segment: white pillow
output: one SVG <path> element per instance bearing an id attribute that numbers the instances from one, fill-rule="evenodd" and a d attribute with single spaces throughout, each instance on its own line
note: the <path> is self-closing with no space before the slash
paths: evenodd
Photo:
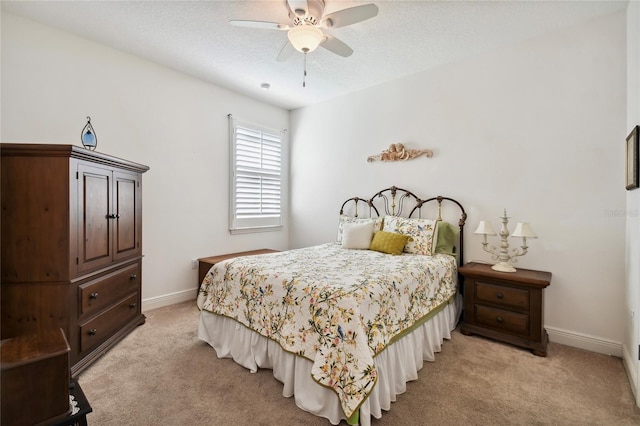
<path id="1" fill-rule="evenodd" d="M 382 227 L 383 219 L 382 217 L 370 218 L 359 218 L 341 215 L 339 219 L 339 223 L 337 237 L 337 242 L 341 244 L 343 237 L 343 228 L 346 223 L 371 223 L 375 227 L 374 231 L 379 231 Z"/>
<path id="2" fill-rule="evenodd" d="M 374 231 L 374 222 L 367 222 L 361 223 L 353 222 L 351 223 L 344 223 L 343 228 L 342 247 L 348 249 L 369 249 L 372 239 Z"/>

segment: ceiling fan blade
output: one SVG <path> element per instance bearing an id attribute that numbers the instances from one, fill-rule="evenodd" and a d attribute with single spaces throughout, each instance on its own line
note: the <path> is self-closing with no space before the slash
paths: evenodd
<path id="1" fill-rule="evenodd" d="M 308 12 L 308 7 L 307 0 L 287 0 L 287 3 L 291 11 L 297 16 L 303 18 Z"/>
<path id="2" fill-rule="evenodd" d="M 319 45 L 324 48 L 336 54 L 341 56 L 346 57 L 350 56 L 353 52 L 351 48 L 343 42 L 336 38 L 328 34 L 325 34 L 325 40 Z"/>
<path id="3" fill-rule="evenodd" d="M 234 26 L 256 28 L 260 29 L 279 30 L 287 30 L 291 28 L 287 25 L 278 23 L 261 21 L 243 20 L 230 20 L 229 23 Z"/>
<path id="4" fill-rule="evenodd" d="M 377 16 L 378 12 L 378 7 L 374 4 L 367 4 L 344 9 L 343 9 L 327 15 L 321 20 L 321 26 L 328 28 L 338 28 L 354 24 Z"/>
<path id="5" fill-rule="evenodd" d="M 287 42 L 283 47 L 279 53 L 277 60 L 279 62 L 283 62 L 290 58 L 292 54 L 296 51 L 292 44 L 288 41 Z"/>

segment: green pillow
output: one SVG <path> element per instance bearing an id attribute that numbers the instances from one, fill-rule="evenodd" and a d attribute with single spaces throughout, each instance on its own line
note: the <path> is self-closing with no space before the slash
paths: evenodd
<path id="1" fill-rule="evenodd" d="M 384 253 L 398 255 L 402 253 L 405 245 L 410 237 L 402 234 L 383 231 L 376 231 L 370 246 L 370 250 L 378 251 Z"/>
<path id="2" fill-rule="evenodd" d="M 437 236 L 437 241 L 435 251 L 435 253 L 440 253 L 444 254 L 455 255 L 455 245 L 457 237 L 460 231 L 459 227 L 444 221 L 438 221 Z"/>

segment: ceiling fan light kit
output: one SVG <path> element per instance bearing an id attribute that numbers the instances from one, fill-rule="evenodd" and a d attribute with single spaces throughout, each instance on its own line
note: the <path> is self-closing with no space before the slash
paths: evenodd
<path id="1" fill-rule="evenodd" d="M 324 40 L 324 33 L 317 27 L 305 24 L 304 24 L 291 28 L 288 32 L 288 39 L 295 49 L 305 54 L 314 51 Z"/>

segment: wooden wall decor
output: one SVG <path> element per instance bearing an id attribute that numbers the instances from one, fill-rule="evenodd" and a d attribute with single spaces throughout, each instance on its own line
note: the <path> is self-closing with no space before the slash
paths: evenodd
<path id="1" fill-rule="evenodd" d="M 380 161 L 386 162 L 391 161 L 404 161 L 416 158 L 422 155 L 424 155 L 430 159 L 433 155 L 432 150 L 426 149 L 419 150 L 417 149 L 408 149 L 404 147 L 404 144 L 400 143 L 390 144 L 389 148 L 376 155 L 372 155 L 367 158 L 367 162 Z"/>

